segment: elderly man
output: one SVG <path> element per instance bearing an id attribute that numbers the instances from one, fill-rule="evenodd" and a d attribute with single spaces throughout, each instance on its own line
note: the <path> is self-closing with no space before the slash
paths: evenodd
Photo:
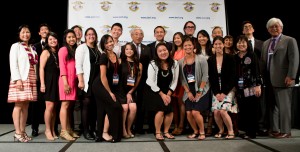
<path id="1" fill-rule="evenodd" d="M 299 64 L 299 52 L 296 39 L 289 36 L 282 34 L 283 28 L 283 24 L 281 20 L 277 18 L 272 18 L 268 21 L 266 26 L 271 38 L 267 40 L 263 43 L 262 52 L 262 57 L 261 57 L 265 70 L 264 75 L 267 87 L 267 97 L 274 97 L 266 100 L 271 102 L 271 120 L 270 124 L 271 130 L 270 135 L 276 138 L 287 138 L 291 137 L 291 110 L 292 92 L 292 88 L 295 84 L 295 80 Z"/>
<path id="2" fill-rule="evenodd" d="M 144 33 L 142 29 L 140 28 L 135 28 L 130 31 L 131 34 L 132 42 L 136 47 L 136 48 L 140 63 L 143 65 L 142 76 L 139 85 L 137 89 L 137 103 L 136 101 L 137 106 L 137 110 L 136 119 L 134 127 L 136 133 L 141 134 L 145 133 L 144 132 L 143 128 L 145 112 L 145 108 L 143 106 L 143 90 L 146 83 L 147 75 L 147 71 L 149 63 L 152 58 L 152 55 L 149 47 L 141 43 L 144 37 Z M 122 50 L 125 50 L 124 46 L 122 46 Z"/>

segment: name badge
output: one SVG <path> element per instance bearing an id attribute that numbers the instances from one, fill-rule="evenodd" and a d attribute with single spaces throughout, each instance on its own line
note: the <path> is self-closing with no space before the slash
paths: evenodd
<path id="1" fill-rule="evenodd" d="M 195 76 L 191 74 L 188 74 L 187 77 L 188 83 L 196 82 L 195 81 Z"/>
<path id="2" fill-rule="evenodd" d="M 113 85 L 118 85 L 119 81 L 119 75 L 118 74 L 114 74 L 113 77 Z"/>
<path id="3" fill-rule="evenodd" d="M 130 76 L 128 76 L 127 79 L 127 85 L 130 86 L 134 86 L 135 82 L 135 78 Z"/>

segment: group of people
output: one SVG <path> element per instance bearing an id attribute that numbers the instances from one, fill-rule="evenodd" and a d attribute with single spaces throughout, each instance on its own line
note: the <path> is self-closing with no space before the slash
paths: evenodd
<path id="1" fill-rule="evenodd" d="M 171 43 L 164 40 L 166 32 L 162 26 L 155 27 L 154 32 L 155 41 L 147 45 L 141 43 L 145 34 L 141 28 L 131 29 L 131 41 L 122 46 L 118 40 L 124 30 L 119 22 L 112 25 L 110 34 L 103 35 L 99 41 L 96 30 L 92 27 L 88 28 L 83 35 L 81 27 L 77 25 L 64 31 L 62 48 L 58 45 L 58 35 L 51 31 L 45 23 L 40 26 L 41 42 L 31 46 L 31 33 L 28 25 L 21 25 L 18 30 L 19 40 L 11 46 L 10 57 L 11 80 L 9 85 L 8 102 L 15 104 L 12 115 L 15 129 L 14 139 L 21 142 L 27 142 L 33 139 L 25 132 L 29 104 L 44 99 L 46 107 L 44 112 L 45 130 L 45 135 L 48 140 L 54 140 L 59 138 L 56 117 L 58 103 L 60 102 L 59 118 L 61 126 L 59 136 L 64 140 L 72 141 L 79 137 L 74 130 L 73 109 L 75 101 L 80 100 L 81 108 L 81 122 L 84 138 L 88 140 L 118 142 L 123 138 L 134 138 L 136 134 L 143 134 L 144 117 L 147 117 L 150 132 L 154 132 L 156 140 L 175 139 L 174 135 L 181 135 L 186 128 L 186 119 L 191 132 L 187 137 L 202 140 L 214 133 L 214 138 L 221 138 L 226 132 L 225 139 L 232 139 L 236 137 L 240 130 L 244 131 L 243 138 L 255 138 L 258 131 L 267 132 L 272 136 L 278 138 L 287 138 L 291 136 L 291 105 L 292 89 L 294 85 L 299 64 L 299 52 L 296 39 L 282 34 L 283 24 L 279 18 L 272 18 L 265 24 L 271 38 L 265 41 L 259 41 L 253 37 L 254 29 L 250 21 L 243 22 L 243 34 L 234 39 L 231 35 L 223 36 L 222 28 L 217 26 L 212 31 L 212 43 L 207 30 L 200 30 L 197 34 L 197 38 L 193 36 L 197 26 L 191 21 L 186 22 L 183 28 L 184 33 L 176 32 Z M 270 122 L 266 124 L 260 123 L 260 118 L 264 123 L 266 118 Z M 213 124 L 218 128 L 218 132 L 213 132 Z M 38 131 L 38 125 L 33 130 L 32 135 Z M 175 129 L 169 132 L 173 121 Z M 259 97 L 263 94 L 267 96 L 266 100 Z M 267 104 L 267 108 L 262 108 L 263 104 Z M 80 40 L 84 35 L 84 41 Z"/>

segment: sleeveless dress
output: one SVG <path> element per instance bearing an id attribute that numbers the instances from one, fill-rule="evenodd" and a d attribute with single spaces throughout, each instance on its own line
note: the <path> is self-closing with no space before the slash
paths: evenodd
<path id="1" fill-rule="evenodd" d="M 44 71 L 45 71 L 44 77 L 45 81 L 45 85 L 46 89 L 45 90 L 44 97 L 45 101 L 52 101 L 54 102 L 59 101 L 59 90 L 58 92 L 59 87 L 58 86 L 59 72 L 58 54 L 56 53 L 52 53 L 51 51 L 47 51 L 51 54 L 50 55 L 46 63 Z"/>

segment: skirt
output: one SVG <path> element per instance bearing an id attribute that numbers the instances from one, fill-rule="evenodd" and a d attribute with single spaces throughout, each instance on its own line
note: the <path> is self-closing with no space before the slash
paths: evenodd
<path id="1" fill-rule="evenodd" d="M 37 80 L 35 71 L 33 65 L 31 65 L 29 71 L 28 77 L 27 80 L 23 81 L 22 80 L 23 86 L 23 90 L 18 89 L 16 83 L 16 82 L 11 81 L 9 85 L 9 88 L 7 102 L 10 103 L 16 102 L 31 101 L 37 101 L 37 85 L 36 87 Z"/>

